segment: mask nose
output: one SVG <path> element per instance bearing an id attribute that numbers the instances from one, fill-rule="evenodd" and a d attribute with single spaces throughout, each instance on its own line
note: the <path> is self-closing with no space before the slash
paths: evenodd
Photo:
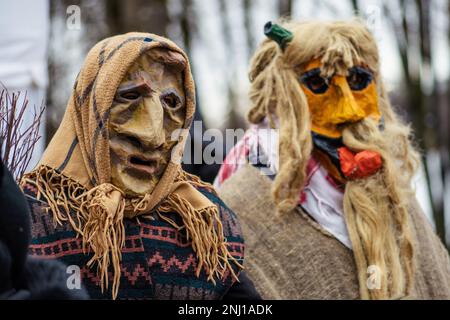
<path id="1" fill-rule="evenodd" d="M 332 120 L 333 124 L 338 125 L 340 124 L 357 122 L 365 118 L 365 113 L 362 109 L 357 103 L 349 86 L 347 82 L 346 77 L 337 75 L 332 78 L 332 84 L 336 91 L 337 97 L 337 105 Z"/>
<path id="2" fill-rule="evenodd" d="M 164 118 L 164 111 L 162 106 L 158 100 L 148 99 L 144 99 L 139 106 L 133 113 L 131 119 L 126 123 L 123 126 L 125 130 L 122 130 L 123 134 L 127 136 L 128 140 L 133 144 L 143 148 L 146 151 L 158 149 L 165 143 Z"/>

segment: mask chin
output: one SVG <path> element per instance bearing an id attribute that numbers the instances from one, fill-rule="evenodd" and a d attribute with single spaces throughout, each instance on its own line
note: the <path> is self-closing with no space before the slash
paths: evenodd
<path id="1" fill-rule="evenodd" d="M 313 156 L 320 162 L 336 181 L 340 183 L 344 183 L 348 178 L 344 173 L 342 169 L 342 153 L 338 150 L 346 147 L 343 142 L 342 136 L 337 137 L 333 137 L 312 131 L 311 131 L 314 148 L 313 152 Z M 379 120 L 379 129 L 383 132 L 385 125 L 384 117 L 381 116 Z"/>
<path id="2" fill-rule="evenodd" d="M 312 138 L 314 146 L 313 155 L 338 182 L 344 182 L 344 177 L 341 169 L 338 149 L 344 146 L 343 144 L 342 137 L 334 138 L 323 135 L 312 131 Z"/>
<path id="3" fill-rule="evenodd" d="M 158 181 L 157 177 L 151 177 L 144 179 L 137 174 L 131 171 L 127 168 L 119 164 L 113 167 L 112 170 L 111 183 L 118 187 L 125 193 L 127 197 L 132 197 L 144 195 L 148 193 L 152 192 Z"/>

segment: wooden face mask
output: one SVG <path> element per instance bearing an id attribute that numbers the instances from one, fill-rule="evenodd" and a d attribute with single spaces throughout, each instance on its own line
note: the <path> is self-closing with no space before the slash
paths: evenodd
<path id="1" fill-rule="evenodd" d="M 171 156 L 171 150 L 177 141 L 172 141 L 171 136 L 174 131 L 183 127 L 185 116 L 185 94 L 183 82 L 183 71 L 187 63 L 181 54 L 162 49 L 153 49 L 141 56 L 131 67 L 117 89 L 111 111 L 109 126 L 109 131 L 111 158 L 111 182 L 129 196 L 140 195 L 151 192 L 155 187 L 166 168 Z"/>
<path id="2" fill-rule="evenodd" d="M 356 66 L 347 70 L 347 75 L 334 74 L 331 78 L 325 78 L 321 76 L 321 63 L 319 59 L 316 59 L 307 64 L 303 72 L 300 77 L 300 82 L 307 99 L 311 116 L 311 127 L 313 132 L 331 138 L 338 138 L 342 136 L 343 127 L 347 124 L 359 121 L 369 116 L 375 118 L 378 122 L 381 116 L 378 107 L 378 99 L 376 86 L 372 72 L 368 69 L 362 66 Z"/>

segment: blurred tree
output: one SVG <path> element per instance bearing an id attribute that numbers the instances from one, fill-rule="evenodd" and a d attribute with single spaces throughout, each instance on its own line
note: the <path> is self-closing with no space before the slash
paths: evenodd
<path id="1" fill-rule="evenodd" d="M 448 156 L 449 149 L 448 142 L 448 117 L 439 117 L 438 114 L 445 114 L 444 108 L 448 107 L 443 101 L 433 69 L 431 46 L 431 9 L 434 2 L 426 0 L 417 0 L 413 1 L 399 0 L 397 4 L 401 10 L 397 11 L 391 9 L 392 1 L 384 0 L 383 5 L 385 15 L 394 28 L 399 55 L 403 72 L 404 105 L 412 122 L 416 138 L 423 153 L 424 166 L 430 195 L 432 200 L 432 206 L 436 230 L 440 238 L 445 242 L 444 194 L 446 190 L 438 190 L 445 187 L 442 183 L 450 171 Z M 394 15 L 394 12 L 400 12 L 400 15 Z M 434 159 L 443 160 L 435 163 Z M 434 162 L 430 164 L 430 158 Z M 437 158 L 432 156 L 436 154 Z M 436 174 L 436 165 L 438 173 Z M 412 12 L 416 14 L 408 14 Z"/>
<path id="2" fill-rule="evenodd" d="M 192 49 L 192 43 L 191 38 L 197 33 L 196 29 L 195 20 L 195 13 L 194 6 L 191 0 L 182 1 L 182 8 L 181 13 L 178 17 L 179 22 L 185 51 L 186 51 L 189 57 Z"/>
<path id="3" fill-rule="evenodd" d="M 167 27 L 169 23 L 169 17 L 166 0 L 154 0 L 150 1 L 142 0 L 129 0 L 125 1 L 115 0 L 108 0 L 106 3 L 108 20 L 108 24 L 110 28 L 110 34 L 118 34 L 133 31 L 138 31 L 154 33 L 163 36 L 167 36 Z"/>
<path id="4" fill-rule="evenodd" d="M 225 75 L 227 82 L 227 87 L 226 91 L 228 108 L 228 118 L 225 125 L 226 128 L 241 128 L 245 127 L 245 121 L 239 112 L 240 100 L 237 91 L 236 83 L 238 83 L 237 78 L 236 69 L 232 68 L 228 68 Z M 230 7 L 230 1 L 223 0 L 219 0 L 220 11 L 224 14 L 221 15 L 221 28 L 225 43 L 229 44 L 233 44 L 232 27 L 229 17 Z M 225 46 L 230 61 L 228 62 L 232 65 L 236 64 L 235 58 L 234 45 Z M 243 10 L 244 14 L 244 25 L 251 22 L 249 21 L 245 22 L 249 17 L 245 18 L 245 5 L 249 6 L 247 9 L 251 8 L 249 3 L 243 3 L 239 9 Z M 247 41 L 250 41 L 251 35 L 247 34 Z M 246 44 L 250 46 L 250 43 Z"/>
<path id="5" fill-rule="evenodd" d="M 354 12 L 359 12 L 360 9 L 359 6 L 358 0 L 351 0 L 351 4 Z"/>
<path id="6" fill-rule="evenodd" d="M 252 1 L 250 0 L 243 0 L 244 19 L 245 33 L 247 45 L 247 51 L 248 59 L 249 61 L 256 47 L 255 37 L 254 37 L 252 25 L 252 14 L 253 10 Z"/>
<path id="7" fill-rule="evenodd" d="M 48 64 L 49 66 L 49 85 L 47 91 L 47 126 L 46 131 L 47 143 L 58 127 L 63 115 L 77 74 L 87 52 L 93 45 L 101 39 L 107 36 L 109 27 L 106 22 L 105 0 L 61 0 L 59 1 L 50 1 L 50 40 Z M 77 6 L 80 8 L 79 13 L 80 24 L 71 29 L 68 22 L 73 13 L 69 10 L 71 6 Z"/>
<path id="8" fill-rule="evenodd" d="M 282 17 L 290 17 L 292 14 L 292 9 L 293 1 L 291 0 L 279 0 L 278 3 L 279 15 Z"/>

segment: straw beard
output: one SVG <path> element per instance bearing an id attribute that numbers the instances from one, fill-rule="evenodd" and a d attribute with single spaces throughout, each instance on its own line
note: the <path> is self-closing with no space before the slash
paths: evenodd
<path id="1" fill-rule="evenodd" d="M 403 128 L 393 125 L 381 132 L 374 121 L 368 119 L 349 126 L 343 132 L 343 144 L 355 152 L 366 150 L 377 151 L 383 159 L 383 167 L 375 174 L 367 178 L 348 181 L 345 186 L 344 201 L 344 214 L 350 239 L 352 243 L 360 288 L 361 299 L 378 299 L 397 298 L 409 294 L 413 285 L 414 260 L 413 262 L 414 251 L 408 211 L 408 201 L 413 195 L 410 183 L 414 167 L 413 160 L 409 158 L 412 149 L 408 140 L 402 132 Z M 373 271 L 375 282 L 371 283 L 368 279 Z"/>

